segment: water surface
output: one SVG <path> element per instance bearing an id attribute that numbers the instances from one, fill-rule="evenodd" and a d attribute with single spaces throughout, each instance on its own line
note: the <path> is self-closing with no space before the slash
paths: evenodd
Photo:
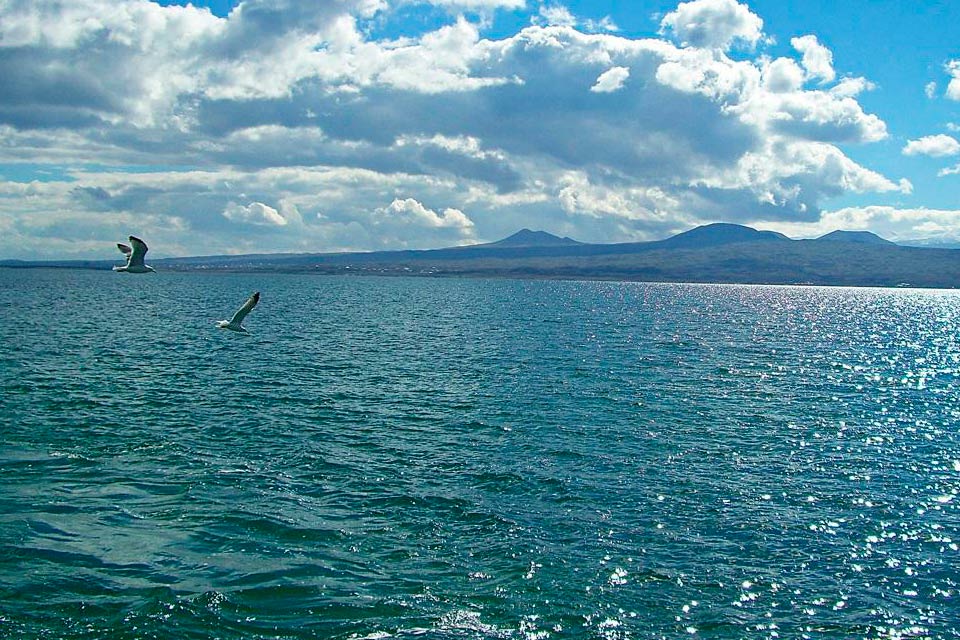
<path id="1" fill-rule="evenodd" d="M 960 636 L 960 434 L 960 295 L 954 292 L 790 287 L 186 274 L 134 276 L 92 271 L 0 270 L 0 636 L 74 638 L 770 638 L 954 638 Z M 264 297 L 246 322 L 250 336 L 215 330 L 256 289 Z"/>

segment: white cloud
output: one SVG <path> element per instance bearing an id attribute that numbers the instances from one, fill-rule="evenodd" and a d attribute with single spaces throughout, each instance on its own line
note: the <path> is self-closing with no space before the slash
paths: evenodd
<path id="1" fill-rule="evenodd" d="M 323 71 L 325 56 L 322 45 L 342 39 L 341 30 L 352 30 L 352 14 L 369 15 L 380 9 L 382 4 L 365 0 L 346 0 L 341 3 L 302 3 L 291 0 L 246 0 L 226 18 L 217 18 L 209 10 L 126 0 L 82 0 L 65 5 L 48 0 L 4 6 L 0 28 L 0 40 L 4 47 L 16 46 L 16 53 L 2 71 L 36 98 L 50 92 L 74 103 L 74 108 L 109 123 L 129 122 L 142 127 L 177 123 L 171 112 L 179 107 L 178 98 L 189 94 L 217 99 L 244 100 L 287 97 L 294 85 Z M 23 116 L 41 119 L 44 111 Z M 20 58 L 34 60 L 27 69 Z"/>
<path id="2" fill-rule="evenodd" d="M 788 58 L 778 58 L 763 67 L 763 84 L 767 90 L 776 93 L 790 92 L 800 90 L 804 81 L 804 71 L 796 62 Z"/>
<path id="3" fill-rule="evenodd" d="M 742 121 L 768 134 L 777 133 L 815 141 L 834 142 L 871 142 L 884 139 L 887 135 L 886 126 L 877 116 L 864 113 L 858 102 L 849 96 L 822 91 L 799 91 L 796 70 L 789 62 L 757 66 L 748 62 L 736 62 L 724 57 L 718 58 L 701 49 L 682 49 L 657 68 L 655 76 L 659 82 L 682 92 L 700 94 L 725 105 L 725 113 L 738 115 Z"/>
<path id="4" fill-rule="evenodd" d="M 767 142 L 763 149 L 745 154 L 736 165 L 703 181 L 703 187 L 721 193 L 738 193 L 745 209 L 752 198 L 752 219 L 769 216 L 771 211 L 785 208 L 795 212 L 793 217 L 808 220 L 819 216 L 817 205 L 819 200 L 848 193 L 891 192 L 908 193 L 912 187 L 908 182 L 895 183 L 881 175 L 858 165 L 832 145 L 820 143 L 784 142 Z"/>
<path id="5" fill-rule="evenodd" d="M 598 20 L 594 19 L 579 19 L 564 5 L 553 2 L 540 5 L 536 16 L 531 17 L 531 24 L 542 26 L 551 26 L 573 28 L 580 28 L 589 33 L 614 33 L 620 30 L 612 18 L 608 15 Z"/>
<path id="6" fill-rule="evenodd" d="M 602 73 L 597 79 L 596 83 L 591 87 L 590 91 L 600 93 L 607 93 L 614 92 L 622 88 L 630 73 L 628 67 L 613 67 Z"/>
<path id="7" fill-rule="evenodd" d="M 473 228 L 473 221 L 458 209 L 445 209 L 441 214 L 427 208 L 412 198 L 398 198 L 385 207 L 376 211 L 382 218 L 388 218 L 392 220 L 401 220 L 406 223 L 424 227 L 445 228 L 450 228 L 462 230 L 469 230 Z"/>
<path id="8" fill-rule="evenodd" d="M 937 134 L 923 137 L 919 139 L 909 141 L 901 152 L 905 155 L 925 155 L 935 157 L 940 157 L 954 155 L 960 153 L 960 143 L 953 137 L 943 134 Z"/>
<path id="9" fill-rule="evenodd" d="M 221 214 L 229 220 L 236 222 L 240 222 L 258 225 L 268 225 L 285 226 L 287 221 L 277 210 L 269 206 L 259 202 L 253 202 L 247 205 L 241 205 L 234 202 L 229 202 Z"/>
<path id="10" fill-rule="evenodd" d="M 460 210 L 455 208 L 446 208 L 441 214 L 428 208 L 413 198 L 396 198 L 388 206 L 376 209 L 373 216 L 373 224 L 389 228 L 404 227 L 426 228 L 437 231 L 451 231 L 457 243 L 474 238 L 475 223 Z"/>
<path id="11" fill-rule="evenodd" d="M 711 48 L 726 50 L 736 41 L 741 41 L 753 47 L 762 37 L 763 21 L 750 11 L 748 7 L 733 0 L 693 0 L 680 3 L 675 11 L 668 13 L 661 22 L 661 33 L 672 32 L 683 46 Z"/>
<path id="12" fill-rule="evenodd" d="M 424 35 L 418 43 L 403 46 L 381 48 L 364 46 L 354 62 L 366 69 L 367 74 L 353 78 L 367 84 L 385 84 L 397 89 L 433 93 L 442 93 L 452 91 L 472 91 L 483 88 L 518 82 L 515 77 L 493 76 L 479 76 L 471 73 L 473 66 L 484 62 L 488 54 L 485 43 L 480 42 L 477 26 L 460 17 L 454 24 Z"/>
<path id="13" fill-rule="evenodd" d="M 471 136 L 448 136 L 437 134 L 428 138 L 419 136 L 401 136 L 396 142 L 397 147 L 403 147 L 409 145 L 415 145 L 427 147 L 433 147 L 454 153 L 478 159 L 493 158 L 503 158 L 503 153 L 483 150 L 481 142 L 478 138 Z"/>
<path id="14" fill-rule="evenodd" d="M 689 48 L 666 53 L 665 61 L 658 66 L 655 73 L 656 80 L 662 84 L 685 93 L 697 93 L 718 102 L 734 105 L 740 104 L 757 95 L 761 77 L 760 72 L 753 64 L 742 62 L 735 62 L 725 57 L 717 57 L 707 50 Z"/>
<path id="15" fill-rule="evenodd" d="M 776 221 L 764 226 L 784 233 L 791 237 L 816 237 L 835 230 L 869 230 L 887 239 L 894 241 L 904 241 L 929 237 L 938 237 L 944 239 L 960 240 L 960 210 L 949 210 L 921 208 L 900 208 L 884 205 L 850 207 L 825 212 L 821 218 L 813 223 L 788 223 Z"/>
<path id="16" fill-rule="evenodd" d="M 846 97 L 853 98 L 865 91 L 869 91 L 875 89 L 877 85 L 862 77 L 844 77 L 833 87 L 828 91 L 833 95 L 839 97 Z"/>
<path id="17" fill-rule="evenodd" d="M 526 0 L 424 0 L 425 3 L 437 6 L 460 10 L 477 11 L 485 10 L 490 11 L 497 9 L 504 9 L 511 10 L 522 9 L 526 4 Z"/>
<path id="18" fill-rule="evenodd" d="M 72 102 L 76 110 L 106 122 L 128 121 L 141 126 L 149 126 L 167 117 L 178 95 L 197 90 L 206 69 L 190 68 L 186 60 L 202 53 L 194 49 L 195 43 L 222 37 L 226 23 L 209 12 L 191 7 L 164 7 L 151 3 L 123 2 L 115 4 L 98 0 L 86 0 L 65 5 L 48 2 L 6 4 L 0 20 L 0 42 L 12 56 L 2 70 L 7 82 L 16 82 L 33 100 L 23 105 L 23 118 L 42 119 L 54 108 L 50 103 L 58 95 Z M 26 65 L 21 57 L 32 61 Z"/>
<path id="19" fill-rule="evenodd" d="M 951 78 L 946 90 L 946 97 L 953 100 L 960 100 L 960 60 L 950 60 L 945 66 L 946 71 Z"/>
<path id="20" fill-rule="evenodd" d="M 682 4 L 661 23 L 684 47 L 663 39 L 587 33 L 564 6 L 553 4 L 542 10 L 556 26 L 531 26 L 498 40 L 481 37 L 482 24 L 460 16 L 431 31 L 394 40 L 372 40 L 371 16 L 390 9 L 380 2 L 294 3 L 287 0 L 247 0 L 225 19 L 204 11 L 116 0 L 125 20 L 113 17 L 98 0 L 70 3 L 62 25 L 41 19 L 58 13 L 50 0 L 0 8 L 0 34 L 25 48 L 0 57 L 0 73 L 13 78 L 0 93 L 0 163 L 50 164 L 58 188 L 0 181 L 0 256 L 47 250 L 44 240 L 25 241 L 41 219 L 68 237 L 79 221 L 102 220 L 98 233 L 106 240 L 120 231 L 109 216 L 176 218 L 189 233 L 149 226 L 167 255 L 246 251 L 313 251 L 441 246 L 477 238 L 494 241 L 523 226 L 565 230 L 566 235 L 590 241 L 656 238 L 685 226 L 720 219 L 815 220 L 826 199 L 861 192 L 907 192 L 909 184 L 876 173 L 845 156 L 839 144 L 879 141 L 888 135 L 882 119 L 865 111 L 855 97 L 872 85 L 864 78 L 844 78 L 831 88 L 806 89 L 804 82 L 827 75 L 816 40 L 797 47 L 806 62 L 741 52 L 734 58 L 722 52 L 736 43 L 755 45 L 763 39 L 760 19 L 734 0 L 702 0 Z M 150 171 L 113 171 L 127 165 L 166 167 Z M 511 7 L 512 2 L 478 2 L 473 7 Z M 49 76 L 49 69 L 73 69 L 72 73 Z M 444 203 L 436 211 L 421 203 Z"/>
<path id="21" fill-rule="evenodd" d="M 808 79 L 818 79 L 824 82 L 831 82 L 835 77 L 832 53 L 812 35 L 807 35 L 801 37 L 791 38 L 791 45 L 802 54 L 801 64 L 805 70 Z"/>
<path id="22" fill-rule="evenodd" d="M 935 97 L 937 88 L 937 82 L 932 81 L 925 85 L 924 91 L 927 98 L 932 99 Z"/>
<path id="23" fill-rule="evenodd" d="M 592 33 L 609 32 L 614 33 L 620 31 L 620 28 L 609 15 L 597 20 L 589 19 L 584 22 L 584 27 L 587 31 Z"/>
<path id="24" fill-rule="evenodd" d="M 551 4 L 549 5 L 541 5 L 539 11 L 539 15 L 544 25 L 551 26 L 574 27 L 577 25 L 577 20 L 567 7 L 559 4 Z"/>
<path id="25" fill-rule="evenodd" d="M 566 213 L 574 215 L 582 215 L 592 218 L 603 218 L 609 216 L 630 220 L 666 220 L 678 212 L 681 202 L 657 187 L 644 188 L 616 189 L 591 183 L 589 177 L 582 172 L 564 172 L 558 179 L 557 201 Z"/>

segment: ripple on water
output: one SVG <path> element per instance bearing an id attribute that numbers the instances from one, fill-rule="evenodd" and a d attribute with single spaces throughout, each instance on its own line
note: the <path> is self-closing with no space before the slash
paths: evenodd
<path id="1" fill-rule="evenodd" d="M 176 274 L 147 279 L 117 279 L 113 273 L 0 270 L 0 340 L 10 347 L 0 360 L 0 469 L 0 635 L 29 637 L 438 638 L 752 638 L 955 638 L 960 491 L 960 296 L 950 292 L 772 287 Z M 226 336 L 210 323 L 252 289 L 271 293 L 248 320 L 251 336 Z M 51 326 L 41 320 L 54 306 L 65 322 Z"/>

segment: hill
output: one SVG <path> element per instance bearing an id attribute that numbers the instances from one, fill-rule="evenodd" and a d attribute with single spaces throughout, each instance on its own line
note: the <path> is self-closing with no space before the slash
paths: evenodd
<path id="1" fill-rule="evenodd" d="M 894 245 L 894 243 L 868 231 L 851 231 L 835 230 L 816 239 L 817 241 L 844 242 L 879 245 Z"/>
<path id="2" fill-rule="evenodd" d="M 512 235 L 496 242 L 478 245 L 472 245 L 472 247 L 500 248 L 513 247 L 550 247 L 579 245 L 584 244 L 567 237 L 562 238 L 544 231 L 534 231 L 524 228 Z"/>
<path id="3" fill-rule="evenodd" d="M 781 234 L 733 224 L 713 224 L 696 228 L 664 240 L 637 243 L 591 244 L 526 229 L 498 242 L 441 249 L 322 254 L 271 254 L 236 256 L 215 256 L 153 260 L 152 264 L 161 270 L 196 271 L 290 272 L 328 274 L 411 275 L 443 277 L 488 277 L 625 280 L 629 281 L 874 286 L 960 287 L 960 250 L 900 246 L 872 234 L 857 232 L 835 232 L 814 240 L 792 240 Z M 59 266 L 79 268 L 109 268 L 113 261 L 23 262 L 5 261 L 0 266 Z"/>
<path id="4" fill-rule="evenodd" d="M 748 242 L 773 242 L 791 241 L 788 237 L 780 233 L 769 231 L 759 231 L 752 228 L 740 225 L 727 223 L 715 223 L 697 227 L 688 231 L 680 233 L 661 242 L 663 246 L 690 248 L 696 249 Z"/>

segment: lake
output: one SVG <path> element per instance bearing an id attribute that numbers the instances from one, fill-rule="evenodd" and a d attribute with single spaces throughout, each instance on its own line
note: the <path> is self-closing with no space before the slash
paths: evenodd
<path id="1" fill-rule="evenodd" d="M 960 630 L 960 291 L 195 273 L 131 275 L 91 270 L 0 270 L 0 636 L 59 638 L 677 638 L 957 638 Z M 256 289 L 263 294 L 244 335 L 216 329 Z"/>

